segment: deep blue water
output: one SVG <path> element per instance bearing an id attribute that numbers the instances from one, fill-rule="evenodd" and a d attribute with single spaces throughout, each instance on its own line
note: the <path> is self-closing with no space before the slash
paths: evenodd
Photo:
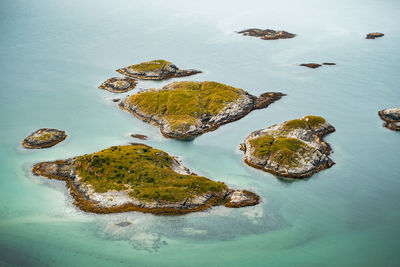
<path id="1" fill-rule="evenodd" d="M 384 108 L 400 106 L 400 59 L 400 2 L 396 1 L 293 0 L 273 1 L 55 1 L 1 0 L 0 5 L 0 124 L 0 265 L 59 266 L 391 266 L 399 266 L 400 224 L 400 134 L 384 128 L 376 112 Z M 129 133 L 140 133 L 149 136 L 145 143 L 180 157 L 185 165 L 197 173 L 227 183 L 230 187 L 246 188 L 257 192 L 262 198 L 261 205 L 240 209 L 214 208 L 208 211 L 183 216 L 163 217 L 137 213 L 102 215 L 87 214 L 75 208 L 63 183 L 32 176 L 29 169 L 37 162 L 71 157 L 132 141 Z M 266 109 L 255 111 L 240 120 L 203 135 L 188 143 L 164 138 L 156 127 L 142 122 L 120 109 L 111 101 L 117 95 L 97 88 L 100 83 L 112 76 L 120 76 L 113 70 L 135 63 L 160 58 L 174 62 L 178 67 L 200 69 L 204 73 L 178 80 L 211 80 L 242 88 L 256 95 L 269 91 L 283 92 L 289 95 Z M 271 175 L 244 165 L 238 146 L 250 132 L 281 122 L 311 114 L 324 116 L 338 130 L 326 138 L 333 148 L 334 166 L 302 181 L 284 182 Z M 45 150 L 24 150 L 20 141 L 31 132 L 42 127 L 52 127 L 66 130 L 69 136 L 64 142 Z M 268 41 L 241 36 L 234 32 L 251 27 L 281 29 L 298 34 L 295 39 Z M 313 70 L 297 66 L 306 62 L 336 62 L 338 66 L 326 66 Z M 165 81 L 140 81 L 138 88 L 158 88 L 176 79 Z M 375 40 L 364 40 L 365 33 L 381 30 L 386 36 Z M 122 228 L 114 225 L 122 221 L 133 222 L 130 226 Z"/>

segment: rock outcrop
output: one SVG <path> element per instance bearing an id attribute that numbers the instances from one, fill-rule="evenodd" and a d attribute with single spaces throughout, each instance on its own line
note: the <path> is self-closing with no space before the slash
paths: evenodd
<path id="1" fill-rule="evenodd" d="M 334 127 L 321 117 L 315 116 L 307 116 L 300 119 L 296 119 L 264 129 L 253 132 L 246 138 L 245 143 L 240 146 L 245 153 L 244 159 L 245 163 L 253 167 L 258 168 L 278 176 L 293 178 L 303 178 L 308 177 L 321 170 L 331 167 L 334 163 L 329 157 L 331 149 L 329 145 L 322 140 L 323 136 L 335 131 Z"/>
<path id="2" fill-rule="evenodd" d="M 135 87 L 137 83 L 136 80 L 130 78 L 124 77 L 123 78 L 119 77 L 114 77 L 109 79 L 100 85 L 98 88 L 107 90 L 108 91 L 115 93 L 121 93 L 126 92 L 131 90 Z"/>
<path id="3" fill-rule="evenodd" d="M 146 135 L 138 134 L 131 134 L 130 136 L 133 138 L 135 138 L 143 140 L 147 140 L 148 137 Z"/>
<path id="4" fill-rule="evenodd" d="M 64 140 L 67 136 L 65 132 L 60 130 L 47 128 L 42 128 L 32 133 L 22 141 L 22 143 L 25 148 L 34 149 L 39 149 L 51 147 Z"/>
<path id="5" fill-rule="evenodd" d="M 302 66 L 314 69 L 317 68 L 321 67 L 323 65 L 329 66 L 336 65 L 336 63 L 329 62 L 325 62 L 321 64 L 313 63 L 304 63 L 299 65 Z"/>
<path id="6" fill-rule="evenodd" d="M 192 69 L 186 70 L 182 70 L 170 62 L 163 60 L 152 60 L 154 61 L 143 62 L 139 64 L 132 65 L 127 67 L 119 69 L 116 71 L 126 76 L 132 77 L 145 80 L 159 80 L 177 77 L 183 77 L 193 75 L 201 72 L 202 71 Z"/>
<path id="7" fill-rule="evenodd" d="M 268 40 L 287 39 L 292 38 L 296 36 L 297 35 L 284 31 L 276 31 L 271 29 L 267 29 L 263 30 L 255 28 L 251 28 L 253 29 L 249 29 L 238 32 L 240 34 L 242 34 L 246 36 L 250 36 L 259 37 L 264 40 Z"/>
<path id="8" fill-rule="evenodd" d="M 400 108 L 392 108 L 388 109 L 385 109 L 378 112 L 378 113 L 381 118 L 381 119 L 385 121 L 384 126 L 389 129 L 396 131 L 400 131 Z"/>
<path id="9" fill-rule="evenodd" d="M 258 98 L 241 89 L 214 82 L 175 82 L 165 86 L 161 89 L 151 89 L 125 98 L 119 105 L 123 109 L 127 110 L 138 118 L 144 121 L 149 122 L 159 127 L 161 132 L 165 137 L 182 139 L 191 138 L 206 132 L 215 130 L 222 125 L 240 119 L 255 109 L 265 108 L 272 103 L 280 99 L 285 94 L 273 92 L 263 94 Z"/>
<path id="10" fill-rule="evenodd" d="M 215 182 L 205 177 L 198 176 L 180 164 L 177 160 L 166 153 L 143 144 L 136 144 L 112 147 L 89 155 L 85 155 L 69 159 L 38 163 L 33 168 L 33 173 L 52 179 L 64 180 L 75 201 L 74 204 L 84 211 L 96 213 L 115 213 L 133 211 L 167 215 L 182 214 L 204 210 L 217 205 L 224 205 L 228 207 L 241 207 L 255 205 L 260 201 L 258 195 L 245 190 L 235 190 L 228 188 L 223 182 Z"/>
<path id="11" fill-rule="evenodd" d="M 383 33 L 377 32 L 372 32 L 374 33 L 369 33 L 366 35 L 366 39 L 375 39 L 381 37 L 385 36 L 384 35 Z"/>

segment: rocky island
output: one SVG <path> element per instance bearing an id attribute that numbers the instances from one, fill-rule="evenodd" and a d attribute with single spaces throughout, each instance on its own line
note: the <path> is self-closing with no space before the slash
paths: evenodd
<path id="1" fill-rule="evenodd" d="M 317 68 L 321 67 L 322 65 L 331 66 L 336 65 L 336 63 L 328 62 L 324 62 L 324 64 L 323 62 L 321 66 L 321 64 L 313 63 L 304 63 L 299 65 L 302 66 L 314 69 Z"/>
<path id="2" fill-rule="evenodd" d="M 321 139 L 326 135 L 335 131 L 335 128 L 324 119 L 318 116 L 306 116 L 300 119 L 291 120 L 281 124 L 274 125 L 268 128 L 253 132 L 246 138 L 245 143 L 240 146 L 245 154 L 244 159 L 245 163 L 253 167 L 258 168 L 278 176 L 293 178 L 303 178 L 308 177 L 321 170 L 331 167 L 334 163 L 329 157 L 331 147 Z"/>
<path id="3" fill-rule="evenodd" d="M 173 157 L 162 151 L 143 144 L 134 143 L 130 145 L 114 146 L 95 153 L 57 161 L 37 163 L 33 168 L 33 173 L 52 179 L 64 180 L 74 200 L 74 204 L 84 211 L 96 213 L 114 213 L 132 211 L 137 211 L 156 214 L 182 214 L 204 210 L 217 205 L 224 205 L 228 207 L 241 207 L 255 205 L 260 201 L 258 195 L 245 190 L 235 190 L 228 188 L 223 182 L 216 182 L 193 173 Z"/>
<path id="4" fill-rule="evenodd" d="M 372 32 L 374 33 L 369 33 L 366 35 L 366 39 L 375 39 L 381 37 L 385 36 L 384 35 L 383 33 L 377 32 Z"/>
<path id="5" fill-rule="evenodd" d="M 161 89 L 152 89 L 140 92 L 136 94 L 123 99 L 119 105 L 123 109 L 127 110 L 138 118 L 144 121 L 149 122 L 159 127 L 162 134 L 166 137 L 184 139 L 194 137 L 208 131 L 216 130 L 221 125 L 240 119 L 253 110 L 265 108 L 270 104 L 280 99 L 285 94 L 272 92 L 262 94 L 258 98 L 241 89 L 232 87 L 221 83 L 207 81 L 203 82 L 185 81 L 183 82 L 175 82 L 165 86 Z"/>
<path id="6" fill-rule="evenodd" d="M 64 140 L 67 136 L 65 132 L 60 130 L 47 128 L 42 128 L 32 133 L 24 139 L 23 139 L 22 143 L 25 148 L 32 149 L 39 149 L 51 147 Z"/>
<path id="7" fill-rule="evenodd" d="M 121 93 L 126 92 L 131 90 L 135 87 L 137 83 L 136 80 L 130 78 L 124 77 L 123 78 L 119 77 L 114 77 L 109 79 L 100 85 L 98 88 L 107 90 L 108 91 L 116 93 Z"/>
<path id="8" fill-rule="evenodd" d="M 385 109 L 378 112 L 379 115 L 384 122 L 385 120 L 384 126 L 389 129 L 396 131 L 400 131 L 400 108 L 391 108 L 389 109 Z"/>
<path id="9" fill-rule="evenodd" d="M 255 28 L 251 28 L 253 29 L 249 29 L 238 32 L 240 34 L 247 36 L 259 37 L 264 40 L 269 40 L 286 39 L 293 38 L 297 35 L 284 31 L 276 31 L 271 29 L 267 29 L 263 30 Z"/>
<path id="10" fill-rule="evenodd" d="M 193 75 L 201 72 L 202 71 L 192 69 L 186 70 L 182 70 L 170 62 L 163 60 L 151 60 L 153 61 L 144 62 L 119 69 L 116 71 L 126 76 L 132 77 L 145 80 L 159 80 L 177 77 L 183 77 Z"/>

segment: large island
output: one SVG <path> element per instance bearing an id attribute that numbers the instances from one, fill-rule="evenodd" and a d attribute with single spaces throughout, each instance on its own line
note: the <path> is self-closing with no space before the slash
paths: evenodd
<path id="1" fill-rule="evenodd" d="M 279 176 L 293 178 L 303 178 L 308 177 L 321 170 L 331 167 L 334 163 L 329 157 L 331 149 L 329 145 L 321 139 L 326 135 L 335 131 L 335 128 L 323 118 L 318 116 L 305 116 L 305 117 L 288 121 L 284 123 L 271 126 L 251 133 L 246 139 L 244 144 L 240 147 L 245 153 L 244 162 L 253 167 L 258 168 Z"/>
<path id="2" fill-rule="evenodd" d="M 33 173 L 52 179 L 56 179 L 65 181 L 75 201 L 74 204 L 84 211 L 98 213 L 112 213 L 132 211 L 137 211 L 158 214 L 182 214 L 204 210 L 217 205 L 224 205 L 228 207 L 239 207 L 255 205 L 259 202 L 259 197 L 254 193 L 244 190 L 235 190 L 228 188 L 223 182 L 216 182 L 204 177 L 196 175 L 182 165 L 173 157 L 162 151 L 143 144 L 134 143 L 130 145 L 114 146 L 95 153 L 76 157 L 69 159 L 38 163 L 33 168 Z"/>
<path id="3" fill-rule="evenodd" d="M 241 89 L 215 82 L 206 81 L 202 82 L 184 81 L 186 82 L 175 82 L 165 86 L 161 89 L 152 89 L 127 97 L 120 103 L 120 107 L 128 111 L 141 120 L 152 123 L 160 128 L 162 134 L 167 137 L 184 139 L 197 136 L 205 132 L 214 130 L 224 124 L 240 119 L 255 109 L 265 108 L 270 104 L 281 98 L 285 94 L 272 92 L 265 93 L 258 97 L 256 97 Z"/>

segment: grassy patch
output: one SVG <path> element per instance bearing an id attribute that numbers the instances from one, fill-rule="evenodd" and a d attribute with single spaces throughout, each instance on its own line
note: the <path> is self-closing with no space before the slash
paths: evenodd
<path id="1" fill-rule="evenodd" d="M 180 202 L 208 192 L 220 192 L 228 187 L 222 182 L 215 182 L 205 177 L 179 174 L 172 169 L 173 158 L 163 151 L 140 144 L 120 146 L 113 147 L 91 154 L 82 156 L 77 159 L 77 172 L 84 182 L 92 185 L 95 191 L 100 192 L 105 192 L 109 190 L 118 190 L 131 189 L 129 194 L 133 197 L 147 201 L 161 201 Z"/>
<path id="2" fill-rule="evenodd" d="M 300 155 L 307 153 L 311 149 L 308 145 L 301 141 L 295 138 L 290 138 L 282 136 L 274 137 L 270 135 L 265 135 L 254 139 L 250 141 L 253 148 L 254 146 L 254 154 L 258 157 L 262 159 L 267 159 L 269 158 L 274 161 L 281 165 L 290 166 L 297 166 Z"/>
<path id="3" fill-rule="evenodd" d="M 164 68 L 165 67 L 173 63 L 163 60 L 154 60 L 152 61 L 144 62 L 142 63 L 129 66 L 128 68 L 131 69 L 138 71 L 153 71 Z"/>
<path id="4" fill-rule="evenodd" d="M 31 137 L 34 139 L 39 140 L 43 142 L 49 141 L 53 138 L 53 134 L 47 133 L 40 135 L 37 137 Z"/>
<path id="5" fill-rule="evenodd" d="M 283 126 L 283 131 L 290 131 L 296 129 L 302 128 L 305 129 L 309 129 L 309 128 L 313 129 L 317 128 L 326 122 L 327 121 L 323 118 L 319 116 L 307 116 L 300 119 L 296 119 L 285 122 Z"/>
<path id="6" fill-rule="evenodd" d="M 171 89 L 165 90 L 150 90 L 133 95 L 129 97 L 128 101 L 139 108 L 145 115 L 157 115 L 169 121 L 173 127 L 180 128 L 183 124 L 185 127 L 199 123 L 198 119 L 204 116 L 211 116 L 217 114 L 230 103 L 238 99 L 244 91 L 221 83 L 207 81 L 199 83 L 197 82 L 186 81 L 184 82 L 176 82 L 171 85 Z"/>

